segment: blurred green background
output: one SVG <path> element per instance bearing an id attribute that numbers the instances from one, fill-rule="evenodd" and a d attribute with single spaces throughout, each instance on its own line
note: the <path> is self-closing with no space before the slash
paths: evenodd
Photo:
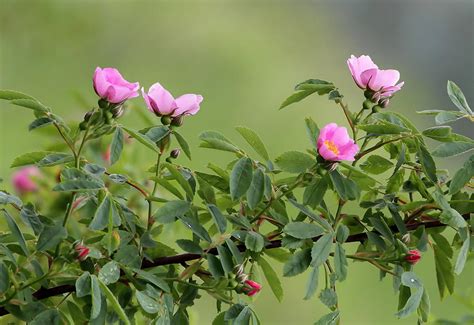
<path id="1" fill-rule="evenodd" d="M 96 104 L 96 96 L 92 89 L 91 80 L 95 66 L 118 68 L 129 81 L 139 81 L 146 89 L 157 80 L 176 95 L 188 92 L 201 93 L 205 99 L 197 116 L 187 119 L 182 132 L 190 142 L 194 157 L 190 164 L 182 157 L 179 162 L 201 170 L 205 169 L 210 152 L 198 147 L 198 134 L 205 129 L 219 130 L 241 144 L 233 126 L 245 125 L 257 131 L 265 141 L 273 158 L 286 150 L 303 150 L 308 147 L 303 119 L 311 115 L 321 126 L 331 121 L 343 124 L 345 119 L 337 106 L 323 98 L 315 97 L 279 112 L 278 107 L 297 82 L 310 78 L 318 78 L 333 81 L 341 90 L 350 106 L 359 110 L 363 94 L 354 84 L 345 63 L 350 54 L 369 54 L 380 67 L 399 69 L 406 86 L 391 102 L 390 108 L 415 119 L 420 128 L 432 125 L 434 120 L 416 115 L 415 110 L 452 108 L 446 93 L 446 79 L 454 80 L 464 91 L 468 100 L 473 103 L 473 27 L 474 6 L 472 1 L 253 1 L 32 1 L 0 0 L 0 87 L 24 91 L 38 98 L 68 120 L 81 119 L 87 108 Z M 337 288 L 344 324 L 414 324 L 416 317 L 400 320 L 395 319 L 397 298 L 388 279 L 378 282 L 378 272 L 369 265 L 350 264 L 348 279 Z M 307 275 L 284 279 L 285 297 L 282 306 L 277 302 L 267 286 L 254 303 L 264 324 L 310 324 L 327 312 L 316 297 L 309 301 L 302 300 Z M 5 180 L 4 187 L 9 187 L 12 159 L 22 153 L 36 150 L 51 141 L 37 133 L 28 133 L 27 126 L 31 120 L 31 113 L 2 102 L 0 106 L 0 177 Z M 427 253 L 415 269 L 423 278 L 431 295 L 433 316 L 458 319 L 469 310 L 453 296 L 441 302 L 437 293 L 434 264 L 431 253 Z M 195 324 L 209 324 L 215 315 L 214 300 L 202 299 L 193 310 L 192 319 Z M 456 289 L 459 294 L 472 295 L 473 265 L 472 260 L 457 280 Z M 132 111 L 122 118 L 122 123 L 138 128 L 143 127 L 143 121 Z M 465 157 L 439 161 L 439 166 L 454 172 Z M 472 124 L 460 123 L 454 125 L 457 132 L 473 137 Z M 154 159 L 144 151 L 137 158 L 137 166 L 150 166 Z M 211 153 L 217 163 L 229 161 L 229 154 Z M 133 102 L 137 105 L 144 105 L 138 97 Z M 281 264 L 274 264 L 275 269 L 281 271 Z"/>

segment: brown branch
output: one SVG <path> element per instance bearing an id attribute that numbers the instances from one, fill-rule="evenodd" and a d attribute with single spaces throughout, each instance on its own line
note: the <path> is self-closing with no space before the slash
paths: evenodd
<path id="1" fill-rule="evenodd" d="M 189 261 L 198 259 L 203 257 L 199 254 L 186 253 L 172 256 L 162 257 L 153 261 L 143 260 L 141 268 L 143 269 L 173 264 L 181 264 Z M 33 294 L 33 297 L 39 300 L 75 291 L 75 285 L 61 285 L 53 288 L 41 288 Z M 421 226 L 428 228 L 433 228 L 447 226 L 438 220 L 433 220 L 431 221 L 421 222 L 409 224 L 406 224 L 407 230 L 414 230 Z M 362 242 L 367 239 L 367 235 L 364 231 L 364 233 L 355 234 L 348 237 L 347 242 Z M 269 249 L 278 248 L 282 246 L 281 240 L 271 240 L 265 247 L 265 249 Z M 10 313 L 4 307 L 0 307 L 0 317 Z M 218 255 L 217 248 L 213 248 L 208 251 L 208 254 Z M 246 246 L 242 244 L 237 246 L 241 252 L 246 251 Z M 392 233 L 398 233 L 398 229 L 395 225 L 391 227 Z M 471 214 L 463 215 L 464 219 L 468 220 Z M 317 240 L 321 237 L 320 236 L 312 238 L 313 242 Z"/>

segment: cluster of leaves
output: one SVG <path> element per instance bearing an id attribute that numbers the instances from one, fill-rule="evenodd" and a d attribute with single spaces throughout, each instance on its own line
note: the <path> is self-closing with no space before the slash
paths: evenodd
<path id="1" fill-rule="evenodd" d="M 245 127 L 237 127 L 236 131 L 253 151 L 247 151 L 217 131 L 207 131 L 200 134 L 201 147 L 228 152 L 233 158 L 224 168 L 209 162 L 208 171 L 194 171 L 176 163 L 173 155 L 165 157 L 174 140 L 191 159 L 190 146 L 172 125 L 153 125 L 136 131 L 117 122 L 117 108 L 97 108 L 90 111 L 78 126 L 68 126 L 47 107 L 32 97 L 15 91 L 0 91 L 0 98 L 33 110 L 36 119 L 28 127 L 32 130 L 53 125 L 63 143 L 52 150 L 28 153 L 14 159 L 12 167 L 36 165 L 53 177 L 46 181 L 47 200 L 39 200 L 37 196 L 21 198 L 0 190 L 0 205 L 10 232 L 0 235 L 0 312 L 34 324 L 85 323 L 98 324 L 120 322 L 127 324 L 149 319 L 155 324 L 188 324 L 188 307 L 205 292 L 217 300 L 217 315 L 213 324 L 260 324 L 259 319 L 245 295 L 247 278 L 262 283 L 263 277 L 279 302 L 283 297 L 283 288 L 274 266 L 282 262 L 283 277 L 292 277 L 309 270 L 304 299 L 311 299 L 317 292 L 320 301 L 330 309 L 315 324 L 335 324 L 340 318 L 336 285 L 348 277 L 348 258 L 379 269 L 381 278 L 391 276 L 399 298 L 398 318 L 417 312 L 421 321 L 426 321 L 430 312 L 430 296 L 406 259 L 408 251 L 433 249 L 440 297 L 454 292 L 454 275 L 461 272 L 472 247 L 471 234 L 474 206 L 473 185 L 474 155 L 452 177 L 436 167 L 433 156 L 442 158 L 462 154 L 474 148 L 474 140 L 453 132 L 450 126 L 439 125 L 420 132 L 405 116 L 365 102 L 360 112 L 350 112 L 335 84 L 313 78 L 297 85 L 296 92 L 283 103 L 283 108 L 313 94 L 326 95 L 342 108 L 361 150 L 352 164 L 323 161 L 317 151 L 318 126 L 312 118 L 305 119 L 310 148 L 307 152 L 287 151 L 272 159 L 257 132 Z M 147 172 L 146 181 L 136 179 L 144 174 L 125 175 L 122 162 L 130 147 L 129 138 L 156 154 L 156 162 Z M 461 113 L 435 111 L 437 124 L 443 124 L 459 117 L 474 117 L 458 86 L 448 82 L 448 93 Z M 163 243 L 163 234 L 176 223 L 189 230 L 174 243 Z M 79 241 L 91 250 L 85 260 L 77 260 L 73 247 Z M 107 164 L 100 157 L 105 145 L 110 143 L 110 160 Z M 432 151 L 427 148 L 427 138 L 442 143 Z M 348 242 L 356 243 L 355 251 L 347 254 Z M 454 248 L 461 247 L 455 259 Z M 177 247 L 186 254 L 177 254 Z"/>

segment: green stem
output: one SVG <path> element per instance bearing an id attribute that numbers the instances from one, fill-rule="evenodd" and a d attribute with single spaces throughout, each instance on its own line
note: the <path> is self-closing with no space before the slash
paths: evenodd
<path id="1" fill-rule="evenodd" d="M 148 199 L 148 212 L 147 229 L 149 230 L 153 224 L 153 219 L 152 215 L 153 209 L 152 202 L 154 202 L 150 199 Z M 155 178 L 158 178 L 159 176 L 160 160 L 161 162 L 162 153 L 160 152 L 157 157 L 156 167 L 155 174 Z M 154 197 L 156 192 L 158 183 L 157 183 L 155 179 L 153 189 L 150 196 Z"/>
<path id="2" fill-rule="evenodd" d="M 372 147 L 364 151 L 362 151 L 358 154 L 356 156 L 356 160 L 358 160 L 367 154 L 374 151 L 383 146 L 390 143 L 405 139 L 411 137 L 410 135 L 406 135 L 408 136 L 403 136 L 389 140 L 380 142 Z"/>
<path id="3" fill-rule="evenodd" d="M 354 140 L 356 137 L 356 130 L 353 119 L 352 120 L 351 114 L 347 106 L 341 101 L 339 101 L 339 104 L 343 110 L 344 113 L 352 131 Z"/>

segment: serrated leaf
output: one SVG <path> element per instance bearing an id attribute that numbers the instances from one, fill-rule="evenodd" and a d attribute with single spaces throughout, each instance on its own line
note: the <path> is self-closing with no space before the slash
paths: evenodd
<path id="1" fill-rule="evenodd" d="M 77 297 L 84 297 L 91 294 L 91 283 L 90 276 L 89 272 L 86 271 L 77 279 L 75 285 L 75 289 Z"/>
<path id="2" fill-rule="evenodd" d="M 195 254 L 201 254 L 203 253 L 203 249 L 198 244 L 191 240 L 184 239 L 180 239 L 176 241 L 176 242 L 180 248 L 187 252 Z"/>
<path id="3" fill-rule="evenodd" d="M 443 158 L 455 156 L 468 152 L 474 149 L 474 142 L 465 142 L 460 141 L 456 142 L 452 142 L 444 143 L 435 148 L 433 152 L 432 150 L 432 155 L 434 156 Z"/>
<path id="4" fill-rule="evenodd" d="M 250 186 L 252 179 L 253 174 L 252 161 L 248 158 L 245 157 L 238 160 L 234 166 L 231 173 L 230 180 L 230 185 L 229 185 L 231 197 L 234 201 L 238 199 L 246 193 Z"/>
<path id="5" fill-rule="evenodd" d="M 377 175 L 382 173 L 393 167 L 393 163 L 390 161 L 378 155 L 373 155 L 368 157 L 368 158 L 365 162 L 360 165 L 360 168 L 366 172 L 369 173 Z"/>
<path id="6" fill-rule="evenodd" d="M 316 291 L 318 286 L 319 276 L 319 268 L 317 267 L 312 267 L 311 271 L 308 278 L 306 285 L 306 291 L 305 295 L 304 300 L 308 300 L 313 296 Z"/>
<path id="7" fill-rule="evenodd" d="M 470 247 L 470 235 L 468 234 L 465 239 L 462 246 L 458 256 L 456 262 L 454 269 L 454 273 L 458 275 L 461 274 L 461 273 L 464 268 L 467 258 Z"/>
<path id="8" fill-rule="evenodd" d="M 309 266 L 311 262 L 311 249 L 304 249 L 299 251 L 292 255 L 284 265 L 283 270 L 283 277 L 289 277 L 297 275 L 305 271 Z"/>
<path id="9" fill-rule="evenodd" d="M 38 101 L 34 99 L 13 99 L 12 101 L 11 99 L 11 103 L 15 105 L 31 109 L 41 113 L 46 113 L 51 111 L 50 109 Z"/>
<path id="10" fill-rule="evenodd" d="M 263 250 L 264 246 L 264 238 L 260 234 L 253 231 L 249 231 L 246 236 L 245 239 L 245 246 L 250 250 L 254 252 L 259 252 Z"/>
<path id="11" fill-rule="evenodd" d="M 239 149 L 220 133 L 215 131 L 206 131 L 201 133 L 199 137 L 200 140 L 203 141 L 200 145 L 200 147 L 210 148 L 213 149 L 225 151 L 234 152 L 234 153 L 239 151 Z"/>
<path id="12" fill-rule="evenodd" d="M 449 189 L 450 194 L 454 194 L 460 191 L 474 176 L 474 156 L 473 154 L 455 174 L 451 180 L 450 184 Z"/>
<path id="13" fill-rule="evenodd" d="M 315 163 L 315 159 L 309 155 L 301 152 L 295 151 L 289 151 L 282 154 L 274 160 L 275 162 L 280 169 L 287 172 L 292 173 L 301 173 L 312 167 Z"/>
<path id="14" fill-rule="evenodd" d="M 30 131 L 52 124 L 54 121 L 54 120 L 48 117 L 41 117 L 37 119 L 36 119 L 32 122 L 29 124 L 28 129 Z"/>
<path id="15" fill-rule="evenodd" d="M 133 130 L 123 126 L 121 126 L 119 127 L 126 131 L 129 135 L 150 149 L 158 153 L 158 150 L 154 142 L 144 135 L 143 135 L 137 131 Z"/>
<path id="16" fill-rule="evenodd" d="M 175 130 L 173 130 L 173 134 L 175 137 L 178 143 L 185 154 L 188 158 L 190 161 L 191 159 L 191 153 L 189 145 L 183 136 L 182 136 Z"/>
<path id="17" fill-rule="evenodd" d="M 262 257 L 258 258 L 258 262 L 269 285 L 273 293 L 279 302 L 281 302 L 283 298 L 283 289 L 280 280 L 270 264 Z"/>
<path id="18" fill-rule="evenodd" d="M 327 176 L 322 178 L 313 180 L 305 189 L 303 196 L 303 203 L 312 207 L 315 208 L 320 205 L 328 188 L 328 180 Z"/>
<path id="19" fill-rule="evenodd" d="M 90 318 L 93 319 L 98 317 L 101 310 L 101 303 L 102 301 L 101 296 L 101 292 L 100 288 L 99 281 L 95 275 L 91 275 L 90 277 L 91 283 L 91 291 L 92 303 L 91 314 Z"/>
<path id="20" fill-rule="evenodd" d="M 115 312 L 125 325 L 130 325 L 131 323 L 127 315 L 121 306 L 119 302 L 115 296 L 112 292 L 103 281 L 102 282 L 99 276 L 98 282 L 100 287 L 102 291 L 105 295 L 110 305 Z"/>
<path id="21" fill-rule="evenodd" d="M 188 200 L 190 200 L 191 201 L 194 195 L 194 193 L 192 188 L 190 184 L 177 168 L 173 165 L 168 163 L 164 163 L 163 166 L 166 167 L 173 177 L 178 183 L 185 192 L 187 194 Z"/>
<path id="22" fill-rule="evenodd" d="M 407 301 L 404 307 L 395 314 L 398 318 L 405 318 L 416 310 L 420 304 L 423 295 L 424 287 L 423 289 L 422 287 L 417 289 L 414 293 L 412 293 L 410 297 Z"/>
<path id="23" fill-rule="evenodd" d="M 309 223 L 299 222 L 291 222 L 284 227 L 283 232 L 293 237 L 300 239 L 307 239 L 311 238 L 316 237 L 324 233 L 324 229 L 317 225 Z"/>
<path id="24" fill-rule="evenodd" d="M 453 82 L 448 80 L 447 85 L 447 91 L 450 98 L 454 105 L 462 112 L 470 115 L 474 115 L 473 111 L 471 109 L 468 104 L 464 95 L 460 88 Z"/>
<path id="25" fill-rule="evenodd" d="M 323 234 L 313 245 L 311 251 L 311 255 L 312 259 L 311 264 L 313 267 L 317 267 L 323 264 L 328 258 L 332 248 L 333 240 L 333 234 Z"/>
<path id="26" fill-rule="evenodd" d="M 180 216 L 180 219 L 184 225 L 193 231 L 193 233 L 203 240 L 210 242 L 212 242 L 212 240 L 209 234 L 205 228 L 196 220 L 190 217 Z"/>
<path id="27" fill-rule="evenodd" d="M 336 243 L 336 247 L 334 255 L 334 264 L 337 277 L 339 281 L 342 281 L 346 279 L 347 275 L 347 267 L 348 265 L 344 248 L 343 247 L 340 243 Z"/>
<path id="28" fill-rule="evenodd" d="M 269 155 L 262 140 L 256 132 L 246 127 L 240 126 L 235 128 L 240 134 L 255 151 L 266 161 L 270 160 Z"/>
<path id="29" fill-rule="evenodd" d="M 177 218 L 182 216 L 189 210 L 191 206 L 190 202 L 179 200 L 174 201 L 170 201 L 166 203 L 158 209 L 154 215 L 154 217 L 158 222 L 163 223 L 169 223 L 174 222 Z"/>
<path id="30" fill-rule="evenodd" d="M 100 269 L 98 276 L 98 279 L 106 285 L 114 283 L 118 281 L 120 277 L 120 269 L 118 264 L 115 261 L 111 261 L 107 263 Z"/>
<path id="31" fill-rule="evenodd" d="M 320 130 L 319 129 L 317 125 L 313 120 L 311 117 L 307 117 L 306 119 L 305 117 L 305 122 L 306 126 L 307 134 L 314 148 L 317 148 L 317 138 L 318 140 Z"/>
<path id="32" fill-rule="evenodd" d="M 43 230 L 39 236 L 36 248 L 39 251 L 44 251 L 55 248 L 59 243 L 67 237 L 67 231 L 63 226 L 59 225 L 46 225 Z"/>
<path id="33" fill-rule="evenodd" d="M 123 145 L 124 137 L 122 129 L 118 126 L 115 130 L 112 140 L 110 148 L 110 164 L 112 165 L 116 163 L 119 159 L 123 149 Z"/>
<path id="34" fill-rule="evenodd" d="M 21 231 L 16 222 L 10 214 L 5 210 L 1 210 L 3 211 L 9 228 L 13 236 L 16 240 L 19 245 L 25 256 L 28 256 L 29 254 L 25 239 L 22 232 Z"/>
<path id="35" fill-rule="evenodd" d="M 136 297 L 138 302 L 145 312 L 149 314 L 155 314 L 160 310 L 160 306 L 158 302 L 152 298 L 147 295 L 146 292 L 142 291 L 136 291 Z"/>
<path id="36" fill-rule="evenodd" d="M 264 195 L 265 185 L 265 175 L 261 169 L 257 168 L 253 174 L 251 183 L 249 188 L 247 192 L 247 203 L 250 209 L 254 210 L 262 200 Z"/>
<path id="37" fill-rule="evenodd" d="M 220 232 L 220 233 L 224 234 L 226 232 L 227 228 L 227 220 L 218 208 L 218 207 L 212 204 L 208 204 L 207 207 L 212 216 L 214 221 Z"/>

